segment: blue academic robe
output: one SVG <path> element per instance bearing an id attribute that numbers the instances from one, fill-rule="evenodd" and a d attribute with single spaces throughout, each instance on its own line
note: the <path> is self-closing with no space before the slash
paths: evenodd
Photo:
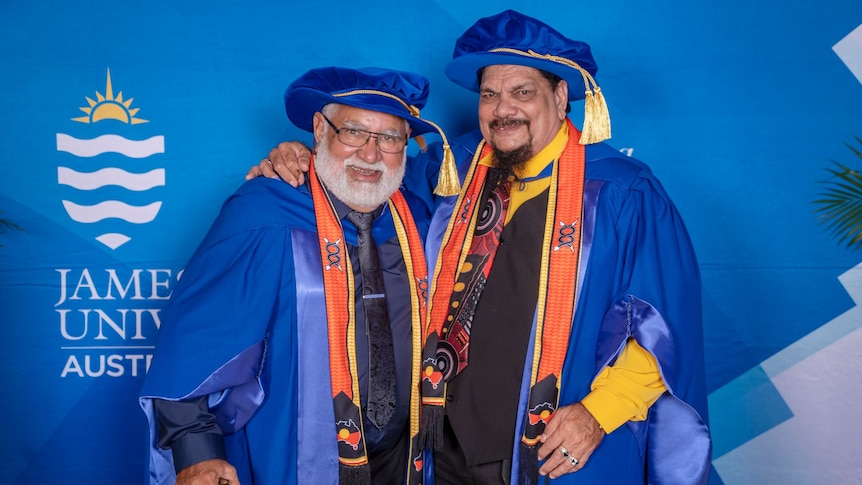
<path id="1" fill-rule="evenodd" d="M 577 403 L 590 391 L 590 385 L 600 370 L 613 362 L 630 337 L 655 356 L 668 391 L 652 406 L 645 421 L 628 423 L 605 437 L 584 468 L 553 481 L 562 484 L 707 484 L 711 459 L 703 354 L 700 278 L 696 257 L 683 221 L 662 186 L 645 164 L 622 154 L 605 143 L 586 145 L 583 233 L 578 300 L 561 381 L 560 406 Z M 427 267 L 434 268 L 439 247 L 457 197 L 439 199 L 426 244 Z M 413 168 L 426 167 L 406 179 L 412 192 L 428 195 L 441 156 L 438 144 Z M 526 359 L 517 429 L 513 437 L 513 483 L 518 483 L 518 450 L 526 412 L 533 347 L 531 342 Z M 481 136 L 478 130 L 451 141 L 462 181 L 466 174 Z"/>
<path id="2" fill-rule="evenodd" d="M 157 448 L 157 424 L 153 414 L 152 398 L 176 400 L 209 395 L 210 406 L 224 435 L 229 460 L 236 468 L 244 485 L 294 483 L 333 484 L 338 482 L 338 459 L 329 374 L 329 355 L 320 257 L 312 197 L 304 187 L 297 190 L 278 180 L 257 178 L 243 184 L 225 203 L 211 228 L 189 262 L 164 312 L 155 353 L 139 399 L 148 419 L 150 431 L 149 484 L 174 483 L 175 474 L 170 451 Z M 391 213 L 387 210 L 374 221 L 373 236 L 379 243 L 396 236 Z M 345 242 L 356 245 L 356 228 L 348 224 L 344 225 Z M 408 198 L 423 234 L 422 205 Z"/>

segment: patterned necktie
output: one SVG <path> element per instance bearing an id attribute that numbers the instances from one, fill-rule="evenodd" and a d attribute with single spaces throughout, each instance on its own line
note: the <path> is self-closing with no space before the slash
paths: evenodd
<path id="1" fill-rule="evenodd" d="M 359 264 L 362 277 L 363 296 L 369 352 L 369 377 L 367 407 L 367 417 L 379 429 L 383 428 L 394 413 L 396 402 L 396 380 L 393 345 L 380 263 L 376 245 L 373 240 L 371 233 L 373 214 L 353 211 L 346 216 L 358 229 L 358 244 Z"/>
<path id="2" fill-rule="evenodd" d="M 475 227 L 470 250 L 459 270 L 456 283 L 450 302 L 449 314 L 443 326 L 443 338 L 438 342 L 437 357 L 438 367 L 446 380 L 461 372 L 468 364 L 469 341 L 473 319 L 480 295 L 486 284 L 504 225 L 509 202 L 510 184 L 505 170 L 491 168 L 488 172 L 485 193 L 490 192 Z"/>

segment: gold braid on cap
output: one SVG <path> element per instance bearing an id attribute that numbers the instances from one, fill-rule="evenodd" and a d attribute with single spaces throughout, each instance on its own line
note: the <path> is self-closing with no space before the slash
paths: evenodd
<path id="1" fill-rule="evenodd" d="M 530 50 L 526 52 L 510 48 L 494 48 L 488 52 L 502 52 L 551 61 L 570 67 L 579 71 L 583 77 L 585 89 L 585 109 L 583 126 L 579 143 L 584 145 L 600 142 L 611 138 L 610 119 L 606 101 L 599 87 L 590 73 L 577 63 L 569 59 L 551 54 L 540 54 Z"/>
<path id="2" fill-rule="evenodd" d="M 460 191 L 460 186 L 455 161 L 447 138 L 443 130 L 436 124 L 428 120 L 420 118 L 420 110 L 415 106 L 407 103 L 399 97 L 383 91 L 375 90 L 353 90 L 348 92 L 332 94 L 335 97 L 345 97 L 355 95 L 370 94 L 383 96 L 397 101 L 405 107 L 412 116 L 430 125 L 436 129 L 442 138 L 444 154 L 434 194 L 442 196 L 449 196 L 458 194 Z M 421 136 L 414 137 L 420 146 L 421 150 L 425 151 L 426 145 Z"/>

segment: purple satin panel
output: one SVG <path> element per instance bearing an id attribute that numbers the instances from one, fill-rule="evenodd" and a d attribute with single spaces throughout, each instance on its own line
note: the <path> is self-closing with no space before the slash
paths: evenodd
<path id="1" fill-rule="evenodd" d="M 265 395 L 258 375 L 252 373 L 260 366 L 263 353 L 264 343 L 260 342 L 243 351 L 218 369 L 190 394 L 196 396 L 209 395 L 209 407 L 216 416 L 216 421 L 223 433 L 230 434 L 245 426 L 263 402 Z M 241 384 L 229 387 L 225 391 L 224 382 L 241 382 Z"/>
<path id="2" fill-rule="evenodd" d="M 158 435 L 157 426 L 157 420 L 155 416 L 153 402 L 151 398 L 139 398 L 139 402 L 148 420 L 150 442 L 149 449 L 149 465 L 148 470 L 149 484 L 153 485 L 172 484 L 176 481 L 176 475 L 171 449 L 161 449 L 156 443 Z"/>
<path id="3" fill-rule="evenodd" d="M 649 483 L 657 485 L 699 485 L 708 483 L 711 455 L 711 442 L 708 428 L 696 410 L 678 398 L 663 372 L 665 366 L 672 368 L 676 365 L 673 342 L 669 327 L 660 313 L 650 304 L 629 294 L 626 300 L 615 305 L 610 319 L 627 319 L 630 334 L 645 349 L 652 353 L 656 360 L 668 391 L 651 407 L 646 421 L 627 423 L 634 433 L 642 449 L 647 448 Z"/>
<path id="4" fill-rule="evenodd" d="M 321 262 L 317 233 L 292 228 L 291 234 L 296 277 L 298 377 L 297 388 L 297 478 L 300 483 L 317 484 L 327 484 L 338 483 L 338 455 L 330 376 L 328 334 Z"/>
<path id="5" fill-rule="evenodd" d="M 532 366 L 534 350 L 534 345 L 536 333 L 536 320 L 537 316 L 535 312 L 532 324 L 530 338 L 526 353 L 519 398 L 512 457 L 510 483 L 518 483 L 520 476 L 520 445 L 522 436 L 525 430 L 525 424 L 527 416 L 530 385 L 532 377 Z"/>
<path id="6" fill-rule="evenodd" d="M 704 485 L 708 483 L 710 469 L 711 443 L 708 429 L 694 409 L 684 402 L 669 394 L 665 394 L 651 407 L 649 422 L 648 476 L 650 484 L 661 485 Z"/>
<path id="7" fill-rule="evenodd" d="M 634 337 L 641 346 L 651 352 L 659 363 L 659 369 L 665 382 L 669 392 L 674 393 L 668 378 L 663 372 L 663 367 L 675 368 L 677 364 L 675 354 L 674 341 L 667 323 L 657 309 L 650 304 L 632 295 L 628 295 L 629 302 L 626 315 L 630 323 L 630 335 Z"/>
<path id="8" fill-rule="evenodd" d="M 625 345 L 627 338 L 631 335 L 629 325 L 627 309 L 629 304 L 624 300 L 614 303 L 604 316 L 598 338 L 598 342 L 596 352 L 596 372 L 610 365 Z"/>
<path id="9" fill-rule="evenodd" d="M 428 270 L 432 272 L 436 270 L 436 263 L 440 247 L 452 214 L 455 208 L 458 197 L 452 196 L 444 199 L 440 202 L 432 218 L 426 239 L 425 250 L 426 259 Z"/>
<path id="10" fill-rule="evenodd" d="M 594 236 L 597 205 L 600 191 L 604 183 L 602 180 L 586 180 L 584 187 L 581 228 L 581 249 L 578 282 L 578 301 L 580 301 L 583 290 L 583 284 L 591 252 Z"/>

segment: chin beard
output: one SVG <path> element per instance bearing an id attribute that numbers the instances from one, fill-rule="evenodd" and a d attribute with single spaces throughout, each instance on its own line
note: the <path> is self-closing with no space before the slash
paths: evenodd
<path id="1" fill-rule="evenodd" d="M 504 170 L 511 174 L 526 163 L 532 156 L 532 136 L 530 135 L 527 143 L 513 150 L 503 151 L 494 146 L 492 135 L 491 140 L 491 144 L 493 151 L 494 166 Z M 501 119 L 496 119 L 490 122 L 489 127 L 492 130 L 511 126 L 520 125 L 526 126 L 529 133 L 530 124 L 528 120 L 513 118 L 505 118 Z"/>
<path id="2" fill-rule="evenodd" d="M 532 156 L 531 144 L 526 144 L 511 151 L 502 151 L 492 146 L 493 150 L 493 154 L 494 166 L 498 168 L 503 169 L 510 173 L 514 173 L 519 168 L 526 164 L 526 163 Z"/>

